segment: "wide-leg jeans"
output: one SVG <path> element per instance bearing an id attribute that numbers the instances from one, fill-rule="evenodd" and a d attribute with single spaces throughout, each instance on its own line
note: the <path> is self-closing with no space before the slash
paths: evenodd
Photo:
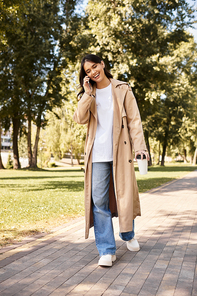
<path id="1" fill-rule="evenodd" d="M 92 164 L 92 205 L 93 209 L 94 229 L 96 245 L 100 256 L 109 254 L 114 255 L 116 251 L 116 245 L 114 235 L 112 220 L 112 216 L 109 207 L 109 192 L 110 176 L 111 168 L 113 168 L 113 162 L 96 162 Z M 127 241 L 131 240 L 134 236 L 134 220 L 133 223 L 133 231 L 122 233 L 119 234 L 122 240 Z"/>

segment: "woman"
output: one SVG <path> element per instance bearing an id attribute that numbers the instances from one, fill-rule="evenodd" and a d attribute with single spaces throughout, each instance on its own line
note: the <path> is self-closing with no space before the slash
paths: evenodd
<path id="1" fill-rule="evenodd" d="M 81 87 L 80 93 L 81 97 L 78 103 L 78 107 L 74 115 L 74 120 L 78 123 L 83 124 L 87 124 L 87 133 L 85 145 L 85 220 L 86 232 L 85 237 L 88 238 L 89 232 L 89 228 L 94 225 L 95 238 L 97 247 L 100 257 L 98 265 L 103 266 L 112 266 L 112 262 L 116 260 L 115 254 L 116 250 L 112 221 L 112 216 L 119 216 L 120 237 L 127 242 L 127 248 L 132 251 L 138 251 L 140 248 L 138 243 L 134 236 L 134 218 L 141 215 L 139 197 L 133 162 L 132 145 L 135 151 L 135 156 L 144 154 L 148 160 L 148 158 L 139 111 L 131 89 L 127 83 L 116 80 L 105 67 L 104 61 L 95 55 L 89 54 L 82 59 L 79 79 Z"/>

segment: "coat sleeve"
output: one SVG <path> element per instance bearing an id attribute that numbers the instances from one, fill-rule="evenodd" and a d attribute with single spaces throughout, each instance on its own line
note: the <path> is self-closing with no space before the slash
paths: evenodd
<path id="1" fill-rule="evenodd" d="M 130 87 L 129 87 L 125 97 L 124 106 L 125 104 L 125 109 L 127 117 L 127 121 L 129 133 L 131 138 L 134 150 L 136 152 L 140 150 L 147 150 L 144 138 L 144 136 L 141 119 L 139 111 L 136 100 L 132 91 Z"/>
<path id="2" fill-rule="evenodd" d="M 84 124 L 88 123 L 90 115 L 90 108 L 92 101 L 94 97 L 92 95 L 88 95 L 84 93 L 79 102 L 78 101 L 78 106 L 75 112 L 73 117 L 74 121 L 80 124 Z"/>

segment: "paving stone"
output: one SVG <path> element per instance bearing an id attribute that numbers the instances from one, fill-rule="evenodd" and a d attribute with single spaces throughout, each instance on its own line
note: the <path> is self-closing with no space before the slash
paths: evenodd
<path id="1" fill-rule="evenodd" d="M 80 219 L 72 222 L 69 227 L 65 226 L 61 228 L 61 232 L 54 232 L 49 239 L 43 240 L 44 236 L 36 239 L 24 240 L 24 248 L 22 243 L 3 250 L 2 254 L 6 255 L 9 251 L 13 251 L 12 255 L 0 261 L 0 296 L 26 296 L 30 295 L 39 296 L 83 295 L 98 296 L 102 295 L 107 296 L 115 295 L 129 296 L 183 296 L 197 296 L 197 247 L 197 170 L 180 179 L 141 195 L 142 217 L 136 217 L 135 230 L 141 248 L 140 252 L 131 252 L 127 250 L 126 245 L 119 237 L 119 230 L 118 219 L 113 219 L 117 249 L 117 259 L 111 268 L 98 267 L 97 263 L 99 258 L 94 239 L 94 233 L 91 227 L 89 240 L 84 240 L 84 223 L 79 223 Z M 32 241 L 35 246 L 28 247 L 28 243 Z"/>
<path id="2" fill-rule="evenodd" d="M 124 296 L 136 296 L 136 294 L 128 293 L 130 294 L 126 293 L 124 293 L 124 292 L 119 295 Z"/>

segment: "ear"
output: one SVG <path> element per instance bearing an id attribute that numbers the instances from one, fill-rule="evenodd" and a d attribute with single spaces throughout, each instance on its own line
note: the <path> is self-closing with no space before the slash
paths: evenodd
<path id="1" fill-rule="evenodd" d="M 105 68 L 105 64 L 104 61 L 101 61 L 101 66 L 102 64 L 103 68 Z"/>

